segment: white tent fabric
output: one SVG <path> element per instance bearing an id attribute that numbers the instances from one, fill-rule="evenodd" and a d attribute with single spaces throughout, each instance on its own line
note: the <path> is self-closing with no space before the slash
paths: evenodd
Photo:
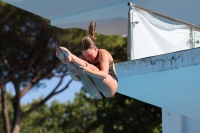
<path id="1" fill-rule="evenodd" d="M 132 34 L 133 40 L 133 58 L 136 59 L 152 56 L 169 53 L 177 51 L 189 49 L 190 47 L 190 27 L 183 25 L 176 25 L 167 23 L 160 20 L 156 18 L 144 11 L 138 9 L 134 9 L 133 12 L 133 22 L 138 21 L 140 22 L 138 24 L 134 24 L 133 29 L 133 36 Z"/>

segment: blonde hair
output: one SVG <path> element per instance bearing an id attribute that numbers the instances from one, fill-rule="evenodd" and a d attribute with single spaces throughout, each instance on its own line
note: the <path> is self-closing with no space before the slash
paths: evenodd
<path id="1" fill-rule="evenodd" d="M 82 45 L 81 43 L 82 47 L 82 51 L 84 51 L 88 49 L 96 47 L 96 42 L 95 44 L 96 37 L 95 36 L 96 26 L 96 22 L 92 21 L 91 21 L 89 26 L 88 29 L 88 36 L 82 38 Z"/>

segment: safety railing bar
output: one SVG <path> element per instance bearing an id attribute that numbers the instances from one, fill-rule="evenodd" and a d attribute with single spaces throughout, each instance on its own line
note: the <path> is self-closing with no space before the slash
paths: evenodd
<path id="1" fill-rule="evenodd" d="M 128 5 L 134 6 L 134 7 L 145 11 L 158 16 L 171 20 L 177 22 L 188 26 L 193 28 L 194 29 L 199 30 L 200 32 L 200 27 L 197 26 L 193 24 L 185 22 L 181 20 L 174 18 L 168 16 L 154 11 L 141 7 L 131 3 L 128 3 Z"/>

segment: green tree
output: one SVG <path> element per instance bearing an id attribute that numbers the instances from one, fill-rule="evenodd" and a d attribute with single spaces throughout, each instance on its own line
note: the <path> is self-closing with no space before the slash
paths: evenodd
<path id="1" fill-rule="evenodd" d="M 50 28 L 48 20 L 24 11 L 4 3 L 0 1 L 0 17 L 1 15 L 0 24 L 0 82 L 2 105 L 2 113 L 5 132 L 8 133 L 11 131 L 16 133 L 20 131 L 20 125 L 21 119 L 25 117 L 32 112 L 40 107 L 48 100 L 53 96 L 59 93 L 68 88 L 68 87 L 72 81 L 71 79 L 68 83 L 62 83 L 63 78 L 68 75 L 66 66 L 61 64 L 61 63 L 55 56 L 55 43 L 54 39 L 56 37 L 60 44 L 67 47 L 71 50 L 76 54 L 80 54 L 77 51 L 79 44 L 77 40 L 81 38 L 85 33 L 85 31 L 78 29 L 63 30 L 56 28 Z M 58 77 L 60 80 L 54 87 L 47 97 L 46 97 L 30 107 L 30 108 L 24 111 L 21 110 L 20 99 L 29 91 L 40 87 L 41 89 L 44 85 L 43 80 L 46 79 L 50 79 L 53 77 Z M 9 116 L 7 103 L 8 103 L 6 84 L 8 83 L 12 83 L 15 91 L 15 95 L 12 100 L 13 113 L 13 117 Z M 61 84 L 65 84 L 63 88 L 59 88 Z M 54 34 L 54 38 L 51 36 L 51 32 Z"/>
<path id="2" fill-rule="evenodd" d="M 144 107 L 144 104 L 138 101 L 128 97 L 118 94 L 111 98 L 107 99 L 100 100 L 96 102 L 93 98 L 82 92 L 77 93 L 73 102 L 59 103 L 55 101 L 48 105 L 46 103 L 42 106 L 22 119 L 21 124 L 21 133 L 47 133 L 45 132 L 52 133 L 108 133 L 112 132 L 117 133 L 134 133 L 132 132 L 141 133 L 160 133 L 161 131 L 160 119 L 161 115 L 159 109 L 160 108 L 146 104 Z M 22 111 L 26 110 L 44 98 L 41 97 L 40 99 L 34 100 L 30 103 L 21 106 Z M 12 116 L 13 109 L 11 101 L 8 103 L 9 107 L 8 110 Z M 12 99 L 13 95 L 8 94 L 9 99 Z M 4 132 L 1 127 L 0 132 Z M 0 127 L 2 126 L 0 122 Z"/>
<path id="3" fill-rule="evenodd" d="M 130 133 L 153 133 L 153 131 L 159 128 L 161 123 L 161 113 L 160 108 L 142 102 L 137 100 L 117 93 L 114 97 L 107 99 L 106 98 L 102 100 L 97 103 L 97 120 L 95 121 L 87 127 L 88 132 L 89 131 L 96 128 L 100 125 L 101 125 L 105 128 L 103 128 L 103 133 L 113 133 L 111 132 L 118 133 L 125 133 L 123 132 Z"/>

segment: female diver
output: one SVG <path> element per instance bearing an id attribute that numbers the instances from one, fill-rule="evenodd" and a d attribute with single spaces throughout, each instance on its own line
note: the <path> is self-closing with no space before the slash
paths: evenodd
<path id="1" fill-rule="evenodd" d="M 103 97 L 107 97 L 107 98 L 111 97 L 116 93 L 118 86 L 118 81 L 117 77 L 114 63 L 113 59 L 111 55 L 107 50 L 103 49 L 98 49 L 95 42 L 96 38 L 95 37 L 96 23 L 93 21 L 91 21 L 89 27 L 89 35 L 85 37 L 82 38 L 81 47 L 82 52 L 82 56 L 78 57 L 72 54 L 67 48 L 63 47 L 61 47 L 57 48 L 56 55 L 62 62 L 62 63 L 66 64 L 69 70 L 70 75 L 74 80 L 82 82 L 83 86 L 90 95 L 97 99 L 102 99 Z"/>

